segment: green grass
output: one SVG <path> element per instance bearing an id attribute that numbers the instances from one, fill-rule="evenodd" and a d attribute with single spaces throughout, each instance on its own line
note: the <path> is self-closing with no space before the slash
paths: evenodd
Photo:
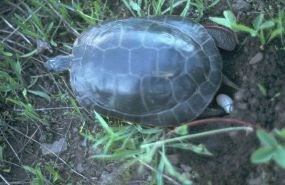
<path id="1" fill-rule="evenodd" d="M 155 15 L 171 15 L 173 14 L 183 16 L 187 16 L 190 12 L 192 9 L 195 13 L 195 17 L 191 17 L 197 21 L 199 21 L 203 16 L 205 11 L 219 3 L 220 0 L 215 0 L 208 4 L 205 1 L 201 0 L 178 0 L 176 1 L 172 0 L 166 1 L 168 0 L 159 0 L 155 1 L 143 0 L 136 0 L 138 1 L 130 0 L 121 0 L 133 16 L 142 17 L 142 16 Z M 177 10 L 177 9 L 182 9 L 178 11 Z"/>
<path id="2" fill-rule="evenodd" d="M 284 38 L 285 32 L 285 10 L 281 8 L 281 11 L 280 9 L 275 17 L 267 18 L 266 20 L 264 13 L 259 13 L 256 17 L 252 22 L 252 26 L 248 26 L 244 24 L 238 22 L 236 17 L 232 12 L 228 10 L 224 11 L 224 18 L 216 17 L 210 17 L 210 21 L 211 20 L 216 23 L 229 28 L 236 32 L 244 32 L 248 33 L 252 37 L 257 37 L 262 45 L 264 45 L 269 44 L 272 40 L 276 39 L 280 39 L 282 45 L 285 46 L 285 42 Z"/>
<path id="3" fill-rule="evenodd" d="M 104 118 L 92 111 L 88 111 L 78 106 L 63 74 L 48 74 L 42 65 L 48 57 L 71 52 L 72 45 L 76 37 L 89 26 L 97 24 L 105 20 L 109 20 L 131 16 L 164 15 L 174 14 L 183 16 L 194 15 L 193 20 L 200 21 L 208 10 L 218 4 L 220 0 L 215 0 L 208 4 L 202 0 L 159 0 L 155 1 L 145 0 L 123 0 L 119 2 L 119 11 L 103 0 L 91 1 L 66 1 L 48 0 L 44 1 L 36 0 L 13 2 L 6 0 L 0 3 L 8 9 L 2 18 L 4 27 L 1 28 L 0 42 L 0 101 L 1 105 L 0 114 L 1 141 L 0 152 L 0 174 L 4 173 L 9 176 L 15 166 L 21 168 L 31 175 L 29 179 L 31 184 L 62 183 L 62 184 L 75 183 L 76 179 L 68 178 L 63 178 L 59 168 L 55 170 L 40 156 L 33 156 L 33 153 L 28 151 L 30 142 L 37 146 L 40 142 L 33 138 L 35 135 L 42 139 L 57 131 L 52 129 L 55 121 L 57 125 L 66 124 L 58 117 L 53 117 L 52 112 L 58 112 L 82 125 L 78 134 L 84 136 L 92 144 L 92 148 L 97 154 L 92 156 L 93 160 L 119 161 L 123 163 L 122 168 L 126 169 L 133 164 L 151 170 L 153 176 L 152 183 L 162 185 L 166 180 L 175 183 L 192 184 L 192 180 L 188 178 L 194 174 L 184 174 L 172 164 L 167 155 L 169 151 L 178 150 L 187 150 L 202 155 L 211 155 L 211 152 L 207 150 L 203 144 L 193 144 L 190 139 L 201 137 L 209 137 L 214 134 L 227 132 L 235 130 L 247 130 L 247 127 L 241 127 L 208 131 L 195 134 L 189 134 L 186 126 L 176 128 L 175 133 L 170 135 L 167 128 L 147 128 L 140 125 L 130 125 L 126 123 L 115 123 L 109 118 Z M 264 45 L 276 38 L 281 38 L 284 47 L 284 10 L 280 10 L 277 16 L 268 20 L 273 22 L 274 26 L 265 28 L 261 26 L 266 20 L 261 13 L 257 19 L 259 27 L 249 28 L 249 33 L 254 32 Z M 23 163 L 15 151 L 12 143 L 9 138 L 17 138 L 19 143 L 26 143 L 23 150 L 33 157 L 37 157 L 35 163 Z M 17 164 L 11 165 L 8 161 L 8 150 L 12 154 L 11 158 L 17 158 Z M 64 163 L 65 171 L 69 172 L 69 178 L 74 173 L 73 168 Z M 95 132 L 90 130 L 90 125 L 99 127 Z"/>

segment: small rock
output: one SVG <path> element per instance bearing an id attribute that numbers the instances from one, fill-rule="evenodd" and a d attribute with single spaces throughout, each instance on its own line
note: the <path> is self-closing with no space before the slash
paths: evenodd
<path id="1" fill-rule="evenodd" d="M 98 184 L 104 185 L 119 184 L 121 184 L 120 181 L 118 170 L 117 172 L 116 170 L 112 172 L 103 171 L 103 172 L 100 177 L 99 181 L 100 183 Z"/>
<path id="2" fill-rule="evenodd" d="M 259 52 L 255 54 L 255 56 L 250 59 L 249 64 L 253 65 L 258 63 L 259 62 L 263 60 L 263 54 L 260 52 Z"/>
<path id="3" fill-rule="evenodd" d="M 57 154 L 66 150 L 67 150 L 67 144 L 65 138 L 62 138 L 58 140 L 51 144 L 43 143 L 42 143 L 40 147 L 42 150 L 43 155 L 52 154 L 50 153 L 55 153 Z"/>
<path id="4" fill-rule="evenodd" d="M 237 12 L 246 12 L 250 10 L 251 9 L 251 5 L 247 2 L 244 0 L 235 0 L 232 5 L 233 10 Z"/>
<path id="5" fill-rule="evenodd" d="M 190 166 L 183 164 L 180 165 L 180 166 L 183 170 L 185 172 L 191 172 L 192 168 Z"/>
<path id="6" fill-rule="evenodd" d="M 72 127 L 72 132 L 74 133 L 78 133 L 78 128 L 74 127 L 73 129 Z"/>
<path id="7" fill-rule="evenodd" d="M 243 89 L 241 89 L 235 93 L 234 98 L 236 101 L 241 101 L 245 98 L 243 97 L 246 97 L 246 90 L 242 88 Z"/>
<path id="8" fill-rule="evenodd" d="M 87 139 L 85 137 L 80 144 L 82 147 L 86 147 L 87 145 Z"/>

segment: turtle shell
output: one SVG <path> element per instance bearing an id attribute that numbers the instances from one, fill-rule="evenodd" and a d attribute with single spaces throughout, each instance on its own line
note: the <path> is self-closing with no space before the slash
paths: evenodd
<path id="1" fill-rule="evenodd" d="M 173 126 L 195 119 L 202 113 L 211 101 L 221 83 L 222 60 L 213 40 L 204 27 L 185 18 L 173 16 L 162 16 L 164 17 L 132 18 L 103 23 L 90 29 L 82 34 L 74 43 L 71 70 L 71 84 L 81 105 L 92 107 L 98 112 L 104 115 L 118 118 L 128 121 L 150 125 Z"/>

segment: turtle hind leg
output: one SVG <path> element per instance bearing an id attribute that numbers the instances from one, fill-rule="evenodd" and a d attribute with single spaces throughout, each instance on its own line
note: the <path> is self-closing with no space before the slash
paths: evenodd
<path id="1" fill-rule="evenodd" d="M 70 55 L 60 55 L 53 58 L 51 58 L 46 62 L 44 64 L 45 68 L 49 70 L 49 71 L 58 72 L 62 72 L 68 70 L 70 68 L 72 60 L 72 56 Z"/>
<path id="2" fill-rule="evenodd" d="M 237 44 L 236 39 L 234 33 L 226 28 L 218 26 L 205 26 L 205 27 L 210 35 L 211 35 L 215 42 L 217 47 L 221 48 L 222 49 L 230 51 L 234 50 Z"/>

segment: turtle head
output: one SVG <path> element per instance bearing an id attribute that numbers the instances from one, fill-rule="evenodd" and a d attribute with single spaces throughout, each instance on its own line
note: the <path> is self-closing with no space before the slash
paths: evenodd
<path id="1" fill-rule="evenodd" d="M 233 32 L 226 28 L 220 26 L 208 25 L 210 26 L 205 26 L 205 27 L 210 35 L 211 35 L 215 42 L 217 47 L 221 48 L 222 49 L 230 51 L 234 50 L 237 44 L 235 36 Z"/>
<path id="2" fill-rule="evenodd" d="M 72 59 L 72 55 L 60 55 L 58 56 L 57 56 L 53 58 L 48 59 L 48 61 L 44 63 L 45 68 L 49 70 L 49 71 L 58 72 L 62 72 L 69 69 L 71 65 Z"/>

